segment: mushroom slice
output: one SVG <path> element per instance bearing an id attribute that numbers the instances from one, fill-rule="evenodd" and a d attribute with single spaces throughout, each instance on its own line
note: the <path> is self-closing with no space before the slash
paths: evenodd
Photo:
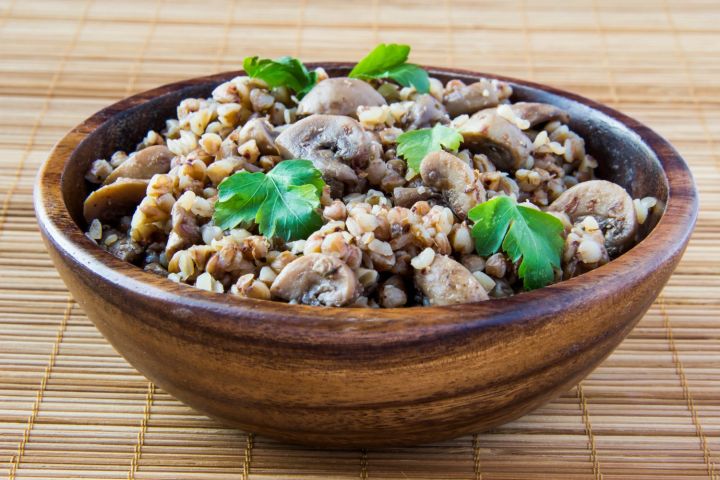
<path id="1" fill-rule="evenodd" d="M 422 186 L 418 187 L 395 187 L 393 190 L 393 204 L 396 206 L 409 208 L 419 201 L 425 201 L 435 199 L 441 197 L 435 189 Z"/>
<path id="2" fill-rule="evenodd" d="M 477 204 L 486 201 L 486 191 L 480 182 L 476 180 L 473 169 L 461 159 L 444 151 L 434 151 L 425 156 L 420 165 L 420 175 L 425 185 L 441 191 L 453 212 L 462 220 L 466 219 L 468 211 Z"/>
<path id="3" fill-rule="evenodd" d="M 470 149 L 475 153 L 481 153 L 486 155 L 498 169 L 514 171 L 526 164 L 528 158 L 532 151 L 532 142 L 516 125 L 499 115 L 493 110 L 479 112 L 459 127 L 458 131 L 463 137 L 463 145 Z"/>
<path id="4" fill-rule="evenodd" d="M 407 129 L 411 130 L 431 126 L 438 123 L 445 124 L 449 124 L 449 118 L 447 112 L 442 104 L 432 96 L 427 94 L 416 97 L 403 121 Z"/>
<path id="5" fill-rule="evenodd" d="M 564 192 L 548 207 L 548 211 L 565 212 L 574 223 L 583 217 L 590 215 L 595 217 L 604 233 L 606 250 L 612 255 L 620 253 L 634 240 L 638 225 L 632 198 L 623 188 L 616 184 L 605 180 L 592 180 L 577 184 Z"/>
<path id="6" fill-rule="evenodd" d="M 288 301 L 310 305 L 343 306 L 352 303 L 357 297 L 359 290 L 357 278 L 353 271 L 342 261 L 335 256 L 317 253 L 302 256 L 288 264 L 280 273 L 273 282 L 270 289 L 272 296 Z"/>
<path id="7" fill-rule="evenodd" d="M 373 139 L 371 135 L 365 132 L 357 121 L 349 117 L 337 115 L 312 115 L 291 125 L 278 136 L 275 142 L 283 159 L 300 158 L 310 160 L 317 169 L 321 171 L 325 180 L 331 187 L 331 194 L 336 198 L 343 195 L 344 190 L 352 191 L 356 189 L 360 181 L 356 171 L 366 168 L 371 159 L 378 157 L 379 145 Z"/>
<path id="8" fill-rule="evenodd" d="M 509 84 L 495 80 L 483 78 L 479 81 L 468 85 L 464 85 L 459 82 L 459 87 L 446 89 L 443 102 L 450 116 L 454 117 L 465 114 L 472 114 L 482 109 L 496 106 L 502 101 L 510 97 L 512 93 L 512 89 Z"/>
<path id="9" fill-rule="evenodd" d="M 322 114 L 343 115 L 357 118 L 357 107 L 362 106 L 375 106 L 386 105 L 385 98 L 368 83 L 358 79 L 343 77 L 330 78 L 320 82 L 299 102 L 297 111 L 298 115 Z"/>
<path id="10" fill-rule="evenodd" d="M 567 112 L 553 105 L 544 103 L 532 102 L 518 102 L 509 106 L 515 115 L 529 122 L 529 128 L 552 121 L 558 120 L 564 123 L 569 123 L 569 116 Z"/>
<path id="11" fill-rule="evenodd" d="M 123 261 L 133 263 L 138 260 L 145 251 L 144 247 L 134 241 L 128 236 L 117 231 L 118 240 L 105 248 L 115 257 Z"/>
<path id="12" fill-rule="evenodd" d="M 86 198 L 83 207 L 83 213 L 85 220 L 89 222 L 94 219 L 98 219 L 102 222 L 111 223 L 123 216 L 131 214 L 139 204 L 145 196 L 149 181 L 145 179 L 124 178 L 120 178 L 108 185 L 105 185 L 94 191 Z"/>
<path id="13" fill-rule="evenodd" d="M 144 148 L 137 152 L 115 169 L 105 180 L 103 184 L 106 185 L 113 183 L 119 178 L 146 179 L 150 179 L 153 175 L 167 173 L 170 169 L 171 161 L 175 156 L 165 145 L 157 145 Z"/>
<path id="14" fill-rule="evenodd" d="M 436 254 L 431 264 L 426 267 L 415 271 L 415 283 L 432 306 L 437 306 L 475 302 L 488 300 L 488 296 L 483 286 L 468 269 L 448 256 Z"/>
<path id="15" fill-rule="evenodd" d="M 275 138 L 276 134 L 273 133 L 273 127 L 266 118 L 255 118 L 248 121 L 242 128 L 238 134 L 237 144 L 241 145 L 250 140 L 255 140 L 259 150 L 262 155 L 277 155 L 278 151 L 275 142 Z"/>

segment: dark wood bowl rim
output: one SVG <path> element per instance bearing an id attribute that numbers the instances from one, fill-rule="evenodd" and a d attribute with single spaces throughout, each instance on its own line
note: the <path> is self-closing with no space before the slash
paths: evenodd
<path id="1" fill-rule="evenodd" d="M 114 257 L 91 242 L 73 220 L 63 200 L 60 178 L 73 150 L 90 133 L 115 115 L 163 94 L 203 83 L 219 83 L 244 72 L 227 72 L 168 84 L 124 99 L 94 114 L 59 141 L 38 173 L 34 193 L 35 210 L 41 229 L 63 256 L 71 256 L 86 273 L 99 276 L 121 289 L 178 308 L 209 313 L 203 318 L 177 317 L 174 327 L 196 329 L 223 336 L 230 334 L 265 342 L 275 342 L 302 347 L 345 344 L 374 349 L 383 345 L 435 340 L 445 335 L 463 335 L 475 331 L 501 327 L 527 326 L 538 319 L 548 319 L 593 297 L 591 293 L 601 291 L 609 298 L 618 298 L 626 286 L 638 283 L 655 269 L 667 266 L 675 256 L 682 253 L 696 221 L 698 199 L 691 173 L 685 161 L 665 139 L 638 121 L 604 105 L 574 94 L 539 84 L 507 77 L 458 69 L 426 67 L 431 74 L 455 75 L 467 79 L 482 76 L 502 80 L 567 98 L 596 110 L 630 130 L 654 152 L 662 166 L 669 186 L 666 210 L 658 223 L 645 239 L 623 255 L 604 266 L 566 281 L 504 299 L 443 307 L 411 307 L 388 309 L 355 309 L 290 305 L 279 302 L 244 299 L 225 294 L 215 294 L 164 279 Z M 342 62 L 321 62 L 307 66 L 331 69 L 350 69 L 354 64 Z"/>

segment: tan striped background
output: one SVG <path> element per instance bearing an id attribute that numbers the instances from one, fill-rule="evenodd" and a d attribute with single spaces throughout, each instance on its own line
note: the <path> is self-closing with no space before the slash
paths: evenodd
<path id="1" fill-rule="evenodd" d="M 310 1 L 178 0 L 0 0 L 0 289 L 0 475 L 10 478 L 265 479 L 622 479 L 720 478 L 720 156 L 720 5 L 716 0 L 500 1 L 366 0 L 351 2 Z M 701 218 L 687 255 L 658 302 L 619 349 L 580 386 L 537 412 L 491 432 L 421 447 L 374 451 L 320 451 L 288 446 L 223 427 L 190 410 L 150 384 L 111 349 L 68 295 L 40 243 L 32 211 L 31 192 L 34 175 L 54 141 L 89 114 L 128 94 L 182 78 L 238 68 L 244 55 L 296 55 L 307 61 L 358 59 L 380 40 L 411 43 L 414 62 L 476 69 L 549 83 L 607 103 L 646 122 L 671 140 L 691 164 L 701 192 Z"/>

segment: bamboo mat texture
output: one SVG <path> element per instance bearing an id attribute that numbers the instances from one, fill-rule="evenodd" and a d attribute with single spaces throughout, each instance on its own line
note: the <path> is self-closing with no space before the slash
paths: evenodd
<path id="1" fill-rule="evenodd" d="M 209 0 L 194 3 L 187 0 L 0 0 L 0 353 L 0 475 L 10 479 L 484 479 L 720 479 L 720 177 L 720 4 L 716 0 L 498 1 L 444 0 L 273 1 Z M 73 301 L 50 262 L 38 234 L 31 202 L 33 178 L 55 140 L 93 112 L 129 94 L 184 78 L 240 68 L 244 55 L 295 55 L 306 61 L 359 59 L 380 41 L 412 44 L 412 61 L 439 66 L 456 66 L 543 82 L 593 98 L 638 118 L 669 138 L 691 165 L 702 196 L 698 227 L 683 261 L 656 304 L 616 352 L 576 388 L 536 412 L 489 432 L 437 444 L 375 451 L 325 451 L 289 446 L 222 426 L 191 410 L 148 382 L 112 349 Z"/>

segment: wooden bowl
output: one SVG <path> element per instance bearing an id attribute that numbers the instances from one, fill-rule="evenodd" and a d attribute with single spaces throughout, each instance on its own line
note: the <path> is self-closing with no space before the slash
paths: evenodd
<path id="1" fill-rule="evenodd" d="M 242 72 L 231 72 L 170 84 L 123 100 L 86 119 L 59 142 L 40 171 L 35 189 L 35 208 L 42 234 L 53 261 L 71 292 L 100 331 L 133 366 L 166 391 L 206 414 L 246 430 L 291 442 L 337 448 L 417 444 L 484 430 L 517 418 L 572 387 L 596 367 L 623 340 L 657 297 L 681 258 L 696 220 L 697 195 L 688 165 L 662 137 L 632 118 L 579 96 L 524 81 L 496 77 L 513 84 L 513 100 L 547 101 L 571 112 L 571 128 L 586 138 L 587 148 L 600 162 L 599 175 L 627 187 L 633 197 L 656 196 L 666 208 L 649 220 L 645 239 L 625 254 L 606 265 L 571 280 L 509 298 L 456 306 L 385 309 L 358 309 L 300 306 L 210 293 L 161 278 L 111 256 L 85 237 L 82 205 L 88 191 L 83 176 L 92 160 L 106 158 L 117 149 L 131 150 L 149 128 L 161 129 L 183 97 L 207 97 L 215 86 Z M 429 67 L 430 73 L 444 81 L 457 77 L 469 83 L 486 74 Z M 331 77 L 348 73 L 351 64 L 323 63 Z"/>

